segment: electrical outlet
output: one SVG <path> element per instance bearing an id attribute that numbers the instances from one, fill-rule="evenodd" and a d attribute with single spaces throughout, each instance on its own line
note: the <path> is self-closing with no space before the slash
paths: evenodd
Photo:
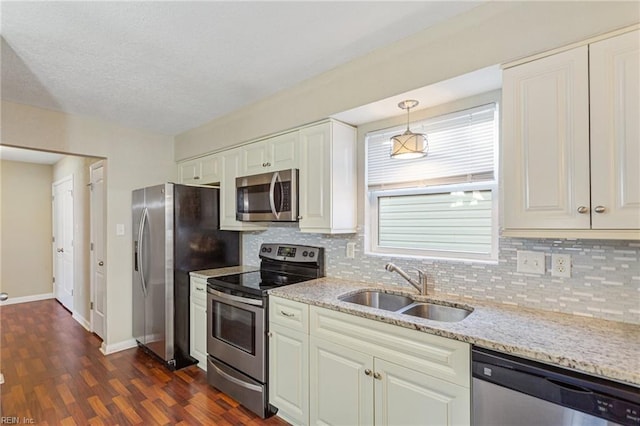
<path id="1" fill-rule="evenodd" d="M 355 256 L 355 247 L 356 243 L 354 242 L 348 242 L 346 246 L 346 257 L 349 258 L 354 258 Z"/>
<path id="2" fill-rule="evenodd" d="M 525 251 L 517 251 L 517 272 L 523 273 L 544 274 L 546 270 L 545 265 L 545 254 L 541 252 Z"/>
<path id="3" fill-rule="evenodd" d="M 551 258 L 552 264 L 551 270 L 552 276 L 569 278 L 571 275 L 571 256 L 567 254 L 552 254 Z"/>

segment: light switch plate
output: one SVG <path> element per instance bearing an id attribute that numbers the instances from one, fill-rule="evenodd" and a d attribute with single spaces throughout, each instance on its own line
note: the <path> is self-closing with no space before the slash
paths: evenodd
<path id="1" fill-rule="evenodd" d="M 346 246 L 346 257 L 349 258 L 354 258 L 355 256 L 355 247 L 356 243 L 354 242 L 348 242 Z"/>
<path id="2" fill-rule="evenodd" d="M 546 270 L 545 265 L 545 255 L 543 252 L 523 251 L 517 251 L 517 272 L 523 273 L 544 274 Z"/>
<path id="3" fill-rule="evenodd" d="M 121 236 L 125 235 L 125 228 L 124 224 L 116 224 L 116 235 Z"/>

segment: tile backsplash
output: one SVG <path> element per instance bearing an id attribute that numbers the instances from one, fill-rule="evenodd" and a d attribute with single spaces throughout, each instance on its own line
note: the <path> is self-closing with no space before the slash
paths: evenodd
<path id="1" fill-rule="evenodd" d="M 428 274 L 429 289 L 476 299 L 490 300 L 507 304 L 640 324 L 640 242 L 608 240 L 568 240 L 500 238 L 498 264 L 488 264 L 457 261 L 406 259 L 383 256 L 364 255 L 364 238 L 363 234 L 343 235 L 327 235 L 300 233 L 296 224 L 272 224 L 266 231 L 243 233 L 243 263 L 250 265 L 259 265 L 258 251 L 261 243 L 293 243 L 325 247 L 326 276 L 350 280 L 408 286 L 399 276 L 385 271 L 383 266 L 390 261 L 403 268 L 421 268 Z M 547 272 L 543 275 L 516 273 L 516 254 L 518 250 L 545 252 Z M 570 254 L 573 264 L 571 278 L 551 277 L 551 254 Z M 355 258 L 346 258 L 346 245 L 350 242 L 356 243 Z"/>

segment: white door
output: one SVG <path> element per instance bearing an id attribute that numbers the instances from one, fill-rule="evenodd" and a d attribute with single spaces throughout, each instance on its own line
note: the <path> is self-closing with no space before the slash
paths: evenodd
<path id="1" fill-rule="evenodd" d="M 292 424 L 309 424 L 309 383 L 308 379 L 309 363 L 309 336 L 299 331 L 289 329 L 278 324 L 270 324 L 269 357 L 269 402 L 280 410 L 278 414 Z"/>
<path id="2" fill-rule="evenodd" d="M 53 183 L 52 187 L 53 201 L 53 224 L 54 282 L 54 295 L 57 300 L 65 306 L 68 310 L 73 311 L 74 267 L 73 238 L 74 223 L 73 208 L 73 176 L 69 176 L 65 178 Z"/>
<path id="3" fill-rule="evenodd" d="M 310 425 L 348 425 L 353 426 L 373 424 L 373 402 L 374 398 L 373 389 L 373 357 L 367 354 L 317 338 L 311 337 L 310 352 Z"/>
<path id="4" fill-rule="evenodd" d="M 104 162 L 100 161 L 90 166 L 90 177 L 91 187 L 90 205 L 91 239 L 91 266 L 90 270 L 91 278 L 91 297 L 92 309 L 90 310 L 92 331 L 104 340 L 105 336 L 106 318 L 106 268 L 105 263 L 106 259 L 105 252 L 105 180 Z"/>
<path id="5" fill-rule="evenodd" d="M 592 224 L 593 229 L 640 229 L 640 125 L 640 35 L 640 31 L 635 31 L 594 43 L 590 45 L 591 158 Z"/>
<path id="6" fill-rule="evenodd" d="M 471 420 L 470 389 L 441 380 L 417 371 L 376 358 L 374 362 L 375 366 L 375 426 L 416 425 L 426 426 L 433 425 L 443 426 L 454 425 L 469 425 Z"/>

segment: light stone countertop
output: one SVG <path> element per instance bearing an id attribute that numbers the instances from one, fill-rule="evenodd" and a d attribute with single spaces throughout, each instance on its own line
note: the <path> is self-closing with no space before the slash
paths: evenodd
<path id="1" fill-rule="evenodd" d="M 481 301 L 439 293 L 426 296 L 418 296 L 412 287 L 394 287 L 330 278 L 323 278 L 269 290 L 269 294 L 304 303 L 347 313 L 465 342 L 482 347 L 575 370 L 640 387 L 640 325 L 597 319 Z M 337 296 L 364 290 L 381 288 L 390 293 L 411 294 L 418 301 L 434 301 L 455 306 L 471 307 L 474 311 L 461 322 L 439 322 L 340 301 Z"/>
<path id="2" fill-rule="evenodd" d="M 259 267 L 244 265 L 237 266 L 211 269 L 190 272 L 190 276 L 196 278 L 207 279 L 213 277 L 235 274 L 239 273 L 259 271 Z"/>

